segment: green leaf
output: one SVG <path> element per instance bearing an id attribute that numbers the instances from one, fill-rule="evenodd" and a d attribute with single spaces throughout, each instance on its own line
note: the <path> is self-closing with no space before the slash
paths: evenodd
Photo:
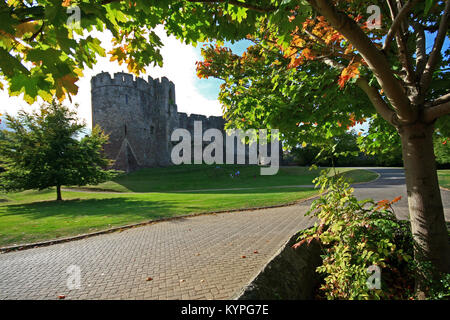
<path id="1" fill-rule="evenodd" d="M 0 49 L 0 69 L 5 76 L 12 77 L 18 73 L 26 74 L 30 74 L 30 71 L 20 62 L 18 58 L 15 57 L 8 53 L 5 49 L 1 48 Z"/>
<path id="2" fill-rule="evenodd" d="M 426 0 L 424 12 L 424 16 L 427 16 L 433 4 L 434 0 Z"/>

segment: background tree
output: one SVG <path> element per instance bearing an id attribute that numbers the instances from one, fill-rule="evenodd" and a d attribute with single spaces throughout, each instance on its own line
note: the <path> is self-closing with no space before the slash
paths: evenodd
<path id="1" fill-rule="evenodd" d="M 102 145 L 107 142 L 108 137 L 96 126 L 90 135 L 85 135 L 79 140 L 77 136 L 83 134 L 84 124 L 78 122 L 75 116 L 77 113 L 65 107 L 54 102 L 47 105 L 42 105 L 39 111 L 31 113 L 20 112 L 16 118 L 6 114 L 8 130 L 3 130 L 4 138 L 0 142 L 0 159 L 5 171 L 0 174 L 0 187 L 6 191 L 18 191 L 30 189 L 44 189 L 56 186 L 57 200 L 62 200 L 61 191 L 61 185 L 78 185 L 95 184 L 103 182 L 112 178 L 115 172 L 111 170 L 104 170 L 111 162 L 102 155 Z"/>

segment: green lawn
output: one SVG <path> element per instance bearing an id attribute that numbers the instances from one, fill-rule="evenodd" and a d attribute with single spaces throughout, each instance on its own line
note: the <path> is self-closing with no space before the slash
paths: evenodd
<path id="1" fill-rule="evenodd" d="M 450 190 L 450 169 L 446 169 L 448 170 L 438 170 L 438 173 L 439 183 L 442 187 L 449 188 Z"/>
<path id="2" fill-rule="evenodd" d="M 306 167 L 282 167 L 276 175 L 270 176 L 264 176 L 260 175 L 260 170 L 257 166 L 233 165 L 181 165 L 162 168 L 154 168 L 144 169 L 125 175 L 120 176 L 112 181 L 107 182 L 94 186 L 86 186 L 81 189 L 102 190 L 124 192 L 169 192 L 187 190 L 197 190 L 227 188 L 238 188 L 259 187 L 293 185 L 311 185 L 313 180 L 318 174 L 318 170 L 311 171 Z M 348 168 L 337 168 L 338 172 L 342 173 L 353 181 L 358 182 L 372 181 L 378 175 L 371 171 Z"/>
<path id="3" fill-rule="evenodd" d="M 229 209 L 246 208 L 286 203 L 311 196 L 318 193 L 310 188 L 286 188 L 281 189 L 258 189 L 250 190 L 192 193 L 163 193 L 119 194 L 63 192 L 64 202 L 53 201 L 55 194 L 54 190 L 38 191 L 30 191 L 9 195 L 11 202 L 0 204 L 0 246 L 32 242 L 106 229 L 113 226 L 118 226 L 161 218 L 196 213 Z"/>
<path id="4" fill-rule="evenodd" d="M 56 202 L 54 189 L 41 191 L 28 191 L 1 195 L 0 210 L 0 246 L 41 241 L 96 231 L 118 226 L 166 217 L 213 211 L 257 207 L 287 203 L 315 195 L 318 192 L 310 188 L 271 188 L 270 186 L 311 184 L 312 179 L 318 174 L 303 168 L 281 168 L 279 175 L 262 177 L 257 174 L 256 168 L 246 167 L 217 169 L 209 167 L 202 171 L 194 169 L 195 173 L 185 168 L 170 167 L 172 168 L 146 169 L 121 177 L 112 182 L 101 184 L 102 188 L 119 191 L 152 191 L 152 193 L 115 193 L 63 191 L 63 202 Z M 345 169 L 340 171 L 358 181 L 369 181 L 377 176 L 370 171 Z M 201 189 L 202 188 L 253 188 L 244 190 L 185 192 L 180 193 L 168 192 L 170 188 L 181 190 Z M 239 170 L 241 175 L 230 177 L 233 170 Z"/>

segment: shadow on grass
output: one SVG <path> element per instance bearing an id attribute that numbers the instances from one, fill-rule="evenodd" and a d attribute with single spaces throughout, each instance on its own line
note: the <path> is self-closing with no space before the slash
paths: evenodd
<path id="1" fill-rule="evenodd" d="M 17 215 L 24 216 L 31 219 L 40 219 L 50 217 L 65 217 L 70 218 L 96 216 L 114 217 L 117 213 L 123 216 L 133 216 L 136 220 L 143 219 L 153 219 L 174 216 L 179 212 L 182 205 L 181 200 L 171 200 L 157 201 L 132 199 L 124 197 L 118 198 L 92 199 L 77 199 L 60 201 L 48 201 L 36 202 L 25 204 L 12 204 L 7 206 L 5 212 L 1 216 L 12 216 Z M 196 209 L 191 206 L 192 211 Z"/>
<path id="2" fill-rule="evenodd" d="M 261 195 L 261 201 L 278 199 L 280 203 L 284 202 L 282 197 L 289 193 L 312 192 L 313 188 L 268 188 L 262 189 L 215 191 L 208 191 L 173 193 L 169 196 L 157 194 L 133 195 L 128 196 L 124 195 L 97 199 L 75 199 L 60 201 L 51 200 L 17 204 L 5 204 L 2 216 L 20 216 L 32 219 L 40 219 L 50 217 L 68 218 L 85 217 L 102 217 L 113 218 L 118 216 L 135 220 L 152 219 L 209 211 L 222 210 L 228 208 L 238 208 L 240 202 L 250 200 L 254 203 L 259 202 L 257 196 Z M 271 196 L 262 196 L 265 194 L 271 194 Z M 251 207 L 259 206 L 257 203 Z M 242 204 L 242 208 L 248 207 Z M 296 200 L 294 196 L 291 201 Z M 250 196 L 255 195 L 256 199 Z M 239 198 L 234 198 L 235 194 Z"/>

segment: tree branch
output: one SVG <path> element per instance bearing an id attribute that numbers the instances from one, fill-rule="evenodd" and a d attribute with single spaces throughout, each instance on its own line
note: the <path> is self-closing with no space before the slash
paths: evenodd
<path id="1" fill-rule="evenodd" d="M 408 90 L 408 96 L 410 96 L 414 102 L 417 100 L 418 92 L 416 85 L 416 78 L 408 50 L 406 42 L 403 35 L 407 27 L 404 26 L 407 15 L 418 0 L 409 0 L 402 8 L 401 2 L 397 1 L 398 14 L 394 13 L 396 12 L 393 2 L 388 1 L 390 11 L 393 22 L 388 32 L 382 50 L 385 53 L 389 48 L 393 38 L 395 37 L 398 49 L 398 58 L 402 65 L 404 73 L 401 78 L 405 83 Z M 401 27 L 401 32 L 398 31 Z"/>
<path id="2" fill-rule="evenodd" d="M 368 81 L 364 77 L 360 76 L 355 82 L 366 94 L 378 113 L 387 121 L 394 126 L 396 123 L 396 115 L 394 111 L 389 108 L 388 104 L 384 101 L 376 88 L 369 85 Z M 338 70 L 341 70 L 345 68 L 345 66 L 334 60 L 330 59 L 326 57 L 323 57 L 322 60 L 324 63 Z"/>
<path id="3" fill-rule="evenodd" d="M 364 77 L 359 77 L 355 82 L 366 94 L 378 113 L 388 122 L 392 125 L 397 125 L 397 116 L 394 111 L 390 109 L 388 105 L 383 99 L 376 88 L 369 85 L 368 81 Z"/>
<path id="4" fill-rule="evenodd" d="M 425 105 L 426 108 L 429 107 L 435 106 L 446 102 L 449 101 L 450 101 L 450 93 L 448 93 L 438 98 L 433 101 L 426 104 Z"/>
<path id="5" fill-rule="evenodd" d="M 402 8 L 398 14 L 395 18 L 387 34 L 382 50 L 384 51 L 388 49 L 390 45 L 402 22 L 411 9 L 418 0 L 409 0 Z"/>
<path id="6" fill-rule="evenodd" d="M 273 6 L 267 7 L 262 7 L 250 4 L 236 0 L 187 0 L 187 2 L 196 3 L 226 3 L 237 6 L 246 8 L 255 11 L 263 13 L 269 13 L 274 11 L 278 9 L 278 8 Z"/>
<path id="7" fill-rule="evenodd" d="M 387 4 L 389 8 L 392 21 L 393 22 L 394 22 L 396 14 L 396 10 L 394 9 L 396 9 L 393 3 L 392 4 L 392 0 L 386 0 Z"/>
<path id="8" fill-rule="evenodd" d="M 390 103 L 396 111 L 399 121 L 407 123 L 416 121 L 416 112 L 411 107 L 410 102 L 404 91 L 400 81 L 396 79 L 386 58 L 376 47 L 373 43 L 355 22 L 344 13 L 337 11 L 335 7 L 331 4 L 329 0 L 308 0 L 315 10 L 324 16 L 331 25 L 349 40 L 361 55 L 374 74 Z"/>
<path id="9" fill-rule="evenodd" d="M 361 58 L 354 54 L 350 55 L 351 54 L 346 54 L 338 47 L 337 49 L 335 46 L 331 45 L 327 45 L 325 41 L 321 38 L 306 29 L 302 30 L 312 38 L 314 38 L 315 43 L 319 45 L 321 45 L 321 49 L 325 50 L 333 55 L 346 59 L 350 61 L 353 59 L 361 60 Z"/>
<path id="10" fill-rule="evenodd" d="M 402 77 L 406 84 L 408 88 L 410 94 L 417 97 L 418 92 L 415 83 L 415 77 L 413 68 L 408 51 L 406 44 L 401 35 L 399 34 L 395 35 L 398 48 L 398 56 L 406 76 Z"/>
<path id="11" fill-rule="evenodd" d="M 426 93 L 428 89 L 432 79 L 432 75 L 436 66 L 437 61 L 444 42 L 449 25 L 450 5 L 450 1 L 447 1 L 444 12 L 441 19 L 439 30 L 434 43 L 433 48 L 431 52 L 425 67 L 424 71 L 420 80 L 421 97 L 422 101 L 425 99 Z"/>
<path id="12" fill-rule="evenodd" d="M 422 74 L 425 67 L 426 61 L 426 41 L 424 29 L 420 22 L 417 22 L 413 24 L 416 35 L 416 72 L 417 76 Z"/>
<path id="13" fill-rule="evenodd" d="M 445 114 L 450 114 L 450 101 L 447 101 L 447 102 L 434 106 L 427 108 L 424 109 L 423 118 L 424 122 L 431 122 L 442 116 L 447 115 Z"/>

